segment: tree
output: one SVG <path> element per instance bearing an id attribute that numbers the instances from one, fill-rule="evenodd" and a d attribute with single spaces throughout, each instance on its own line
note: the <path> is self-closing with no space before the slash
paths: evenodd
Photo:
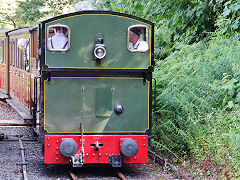
<path id="1" fill-rule="evenodd" d="M 19 1 L 17 2 L 18 6 L 16 10 L 17 22 L 17 26 L 20 27 L 27 26 L 31 26 L 36 25 L 40 18 L 44 17 L 46 14 L 46 12 L 40 10 L 45 7 L 45 0 L 27 0 L 25 1 Z"/>
<path id="2" fill-rule="evenodd" d="M 48 17 L 52 17 L 63 14 L 68 13 L 75 11 L 75 10 L 72 5 L 77 2 L 82 1 L 80 0 L 60 0 L 62 1 L 54 0 L 46 0 L 45 7 L 46 8 L 48 13 Z"/>
<path id="3" fill-rule="evenodd" d="M 7 4 L 6 1 L 0 1 L 0 27 L 3 28 L 16 28 L 16 23 L 17 19 L 15 11 L 16 11 L 17 5 L 16 1 L 15 0 L 11 0 L 10 2 L 9 0 Z"/>
<path id="4" fill-rule="evenodd" d="M 73 3 L 77 3 L 83 1 L 81 0 L 64 0 L 60 1 L 56 0 L 12 0 L 8 3 L 5 2 L 7 1 L 2 1 L 0 0 L 0 27 L 3 28 L 16 28 L 20 27 L 33 26 L 37 24 L 39 22 L 52 17 L 62 14 L 69 13 L 75 11 L 75 8 L 73 7 Z"/>

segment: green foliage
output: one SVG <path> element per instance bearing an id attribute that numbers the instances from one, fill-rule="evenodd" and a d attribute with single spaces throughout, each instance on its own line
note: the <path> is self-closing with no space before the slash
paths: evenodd
<path id="1" fill-rule="evenodd" d="M 27 0 L 25 1 L 18 1 L 18 7 L 16 10 L 17 21 L 17 25 L 18 27 L 27 26 L 31 26 L 36 25 L 40 18 L 41 18 L 45 15 L 46 15 L 45 13 L 40 11 L 40 9 L 44 7 L 45 0 Z"/>
<path id="2" fill-rule="evenodd" d="M 190 152 L 194 153 L 196 157 L 205 157 L 211 153 L 215 154 L 215 149 L 217 152 L 217 145 L 209 142 L 214 141 L 228 148 L 225 152 L 223 147 L 216 161 L 220 160 L 220 157 L 228 158 L 228 155 L 231 154 L 238 159 L 233 158 L 224 162 L 227 166 L 233 166 L 236 170 L 240 166 L 233 163 L 240 158 L 237 154 L 239 150 L 239 146 L 235 147 L 233 145 L 239 143 L 238 137 L 240 120 L 238 119 L 239 115 L 231 112 L 232 110 L 239 109 L 240 71 L 240 43 L 237 37 L 233 38 L 217 37 L 207 43 L 201 42 L 191 45 L 176 45 L 177 50 L 163 61 L 158 61 L 157 66 L 155 70 L 154 75 L 157 80 L 157 106 L 153 128 L 153 136 L 154 140 L 161 144 L 160 148 L 163 152 L 167 151 L 172 152 L 181 157 Z M 232 141 L 226 143 L 227 136 L 233 136 Z M 212 133 L 213 127 L 217 131 L 217 135 Z M 216 129 L 224 127 L 223 131 Z M 218 139 L 222 136 L 225 138 Z M 229 143 L 233 144 L 228 147 Z"/>
<path id="3" fill-rule="evenodd" d="M 74 10 L 71 6 L 73 3 L 81 1 L 82 0 L 60 0 L 62 1 L 54 0 L 44 0 L 46 1 L 45 6 L 50 10 L 46 11 L 48 12 L 48 16 L 52 17 L 66 13 Z"/>
<path id="4" fill-rule="evenodd" d="M 153 128 L 153 133 L 154 139 L 159 141 L 173 151 L 178 151 L 183 156 L 189 149 L 197 133 L 202 133 L 196 128 L 200 125 L 196 120 L 203 114 L 200 112 L 205 112 L 209 111 L 209 104 L 216 101 L 213 97 L 208 96 L 209 98 L 205 99 L 206 93 L 212 93 L 211 87 L 208 86 L 207 82 L 203 82 L 203 77 L 196 75 L 196 71 L 194 68 L 193 64 L 197 64 L 198 60 L 196 58 L 202 55 L 205 50 L 206 52 L 206 45 L 203 43 L 198 43 L 193 46 L 189 46 L 178 45 L 179 51 L 177 51 L 167 58 L 166 61 L 159 61 L 155 70 L 154 75 L 157 80 L 157 109 L 156 113 L 158 114 L 160 123 Z"/>
<path id="5" fill-rule="evenodd" d="M 9 3 L 1 3 L 0 1 L 0 5 L 4 4 L 2 5 L 4 6 L 0 6 L 0 25 L 3 27 L 7 27 L 5 26 L 9 25 L 13 26 L 9 28 L 16 28 L 30 26 L 35 26 L 39 22 L 52 17 L 63 14 L 75 11 L 73 7 L 74 3 L 80 2 L 82 0 L 64 0 L 60 1 L 54 0 L 21 0 L 23 1 L 10 0 L 13 2 Z"/>
<path id="6" fill-rule="evenodd" d="M 240 1 L 232 0 L 231 1 L 227 1 L 224 5 L 224 10 L 222 13 L 218 18 L 216 22 L 216 24 L 218 27 L 218 31 L 221 33 L 226 33 L 230 35 L 233 33 L 231 32 L 240 32 Z"/>
<path id="7" fill-rule="evenodd" d="M 17 7 L 17 3 L 13 0 L 12 1 L 8 1 L 7 4 L 5 1 L 1 2 L 0 0 L 0 27 L 3 28 L 7 28 L 11 27 L 11 26 L 15 28 L 16 26 L 16 14 L 15 12 Z"/>

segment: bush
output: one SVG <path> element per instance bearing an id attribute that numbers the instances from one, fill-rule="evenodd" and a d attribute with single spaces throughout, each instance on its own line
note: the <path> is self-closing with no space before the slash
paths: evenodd
<path id="1" fill-rule="evenodd" d="M 214 149 L 217 150 L 217 144 L 212 142 L 221 143 L 224 147 L 228 147 L 224 153 L 222 152 L 219 154 L 226 154 L 226 158 L 230 151 L 238 159 L 237 151 L 239 147 L 229 146 L 230 142 L 226 142 L 226 138 L 231 134 L 225 135 L 229 128 L 237 130 L 231 135 L 233 136 L 231 144 L 237 143 L 237 134 L 239 126 L 237 126 L 240 122 L 234 112 L 231 111 L 235 108 L 239 108 L 240 72 L 240 43 L 238 37 L 230 38 L 219 36 L 206 43 L 201 42 L 191 45 L 179 45 L 175 48 L 179 49 L 164 60 L 157 63 L 154 75 L 157 80 L 157 109 L 155 115 L 155 120 L 153 128 L 153 136 L 154 140 L 161 144 L 160 150 L 172 152 L 178 156 L 183 156 L 188 152 L 193 152 L 196 157 L 202 157 L 203 154 L 214 153 Z M 237 159 L 227 162 L 236 168 L 240 166 L 233 164 Z M 202 151 L 202 147 L 207 144 L 207 150 Z M 231 117 L 235 118 L 233 123 L 230 122 Z M 209 122 L 209 116 L 215 116 Z M 215 127 L 216 133 L 210 133 Z M 217 129 L 224 127 L 222 131 Z M 222 136 L 225 138 L 218 139 Z"/>

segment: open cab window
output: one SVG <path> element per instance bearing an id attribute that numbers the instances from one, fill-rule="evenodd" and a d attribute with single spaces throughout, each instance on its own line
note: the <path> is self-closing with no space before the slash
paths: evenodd
<path id="1" fill-rule="evenodd" d="M 70 29 L 69 27 L 65 25 L 61 25 L 57 24 L 58 25 L 52 25 L 47 28 L 47 49 L 50 51 L 67 51 L 70 47 Z"/>
<path id="2" fill-rule="evenodd" d="M 149 50 L 149 28 L 147 26 L 143 25 L 133 25 L 128 28 L 127 45 L 128 50 L 131 52 L 145 52 Z"/>

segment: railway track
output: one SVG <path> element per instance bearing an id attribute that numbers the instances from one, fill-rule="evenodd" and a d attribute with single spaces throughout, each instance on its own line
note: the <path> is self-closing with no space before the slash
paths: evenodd
<path id="1" fill-rule="evenodd" d="M 116 178 L 117 177 L 122 180 L 127 180 L 127 179 L 119 169 L 115 170 L 114 168 L 113 173 L 114 174 L 116 174 Z M 82 180 L 78 178 L 74 173 L 70 171 L 69 174 L 72 180 Z"/>
<path id="2" fill-rule="evenodd" d="M 52 177 L 50 177 L 46 178 L 44 174 L 42 178 L 42 179 L 54 179 L 56 178 L 52 178 L 58 174 L 56 171 L 60 171 L 64 174 L 60 174 L 57 179 L 61 180 L 64 179 L 69 178 L 73 180 L 90 179 L 100 178 L 107 179 L 116 179 L 127 180 L 126 176 L 121 171 L 121 169 L 118 169 L 110 167 L 100 167 L 100 169 L 95 167 L 89 167 L 81 168 L 81 172 L 78 171 L 80 170 L 69 166 L 59 166 L 55 167 L 55 166 L 52 167 L 42 166 L 41 171 L 45 171 L 47 169 L 50 173 Z M 35 145 L 40 145 L 35 138 L 31 138 L 21 136 L 21 137 L 13 135 L 7 135 L 9 136 L 4 136 L 4 140 L 0 141 L 0 145 L 5 145 L 6 146 L 13 147 L 16 154 L 20 154 L 20 156 L 18 155 L 14 155 L 14 157 L 9 159 L 14 161 L 10 163 L 16 165 L 16 170 L 14 170 L 15 174 L 19 176 L 20 175 L 22 180 L 30 180 L 37 175 L 33 175 L 34 170 L 30 170 L 32 169 L 31 159 L 29 159 L 29 155 L 28 152 L 32 150 L 28 146 Z M 96 174 L 92 174 L 92 171 L 96 171 Z M 99 172 L 104 172 L 103 174 L 99 175 L 97 175 L 101 173 Z M 41 179 L 41 177 L 38 176 L 38 179 Z M 66 174 L 62 172 L 64 172 L 69 172 Z M 0 175 L 0 179 L 2 179 L 1 174 Z M 36 156 L 37 159 L 40 156 Z"/>
<path id="3" fill-rule="evenodd" d="M 26 150 L 23 144 L 25 144 L 25 146 L 35 144 L 35 145 L 39 145 L 36 138 L 29 138 L 27 135 L 26 137 L 17 135 L 5 135 L 3 141 L 1 141 L 1 144 L 15 143 L 17 144 L 18 142 L 18 148 L 21 155 L 21 161 L 20 163 L 18 158 L 18 163 L 15 164 L 19 167 L 17 168 L 18 170 L 21 165 L 21 170 L 17 172 L 21 172 L 23 180 L 27 180 L 32 178 L 28 178 L 28 172 L 27 168 L 31 165 L 26 161 L 26 156 L 28 156 L 28 154 L 25 155 L 25 150 Z M 187 180 L 189 179 L 177 168 L 170 163 L 169 163 L 168 159 L 164 158 L 160 156 L 156 153 L 150 150 L 149 151 L 149 155 L 152 156 L 152 160 L 156 158 L 163 162 L 179 175 L 177 177 Z M 124 174 L 128 174 L 128 172 L 122 173 L 122 169 L 110 168 L 111 169 L 107 168 L 102 170 L 105 171 L 110 172 L 110 176 L 109 174 L 103 175 L 109 177 L 109 179 L 115 178 L 117 179 L 126 180 L 127 178 Z M 73 180 L 79 180 L 78 176 L 82 177 L 86 176 L 87 177 L 92 176 L 87 173 L 83 175 L 82 174 L 77 172 L 75 168 L 70 168 L 70 170 L 67 169 L 69 168 L 63 168 L 63 171 L 68 171 L 68 175 L 67 176 L 71 178 Z M 53 168 L 54 171 L 57 168 Z M 29 147 L 28 150 L 29 152 Z M 45 168 L 47 167 L 42 167 Z"/>
<path id="4" fill-rule="evenodd" d="M 22 161 L 23 177 L 23 180 L 28 180 L 27 171 L 27 166 L 25 158 L 25 150 L 23 146 L 23 144 L 21 138 L 19 138 L 20 149 L 21 153 Z"/>
<path id="5" fill-rule="evenodd" d="M 5 134 L 0 134 L 0 138 L 4 139 L 0 143 L 0 150 L 1 154 L 0 163 L 0 179 L 23 179 L 24 177 L 30 180 L 35 179 L 43 180 L 70 179 L 104 179 L 171 179 L 179 179 L 174 177 L 176 176 L 168 172 L 163 171 L 160 165 L 154 162 L 150 159 L 149 164 L 141 164 L 135 165 L 133 164 L 127 165 L 120 169 L 115 169 L 108 167 L 84 167 L 80 169 L 73 169 L 65 166 L 61 166 L 47 167 L 43 162 L 42 145 L 34 138 L 33 133 L 30 127 L 26 126 L 13 126 L 7 125 L 1 126 L 0 124 L 0 132 L 3 132 Z M 16 120 L 20 118 L 12 109 L 4 103 L 5 104 L 0 104 L 0 117 L 6 121 L 13 122 L 12 120 Z M 22 159 L 22 152 L 24 148 L 24 155 L 25 163 Z M 19 137 L 21 139 L 23 147 L 20 147 Z M 26 169 L 25 176 L 22 169 Z"/>
<path id="6" fill-rule="evenodd" d="M 172 175 L 163 171 L 155 172 L 160 170 L 162 165 L 154 164 L 151 157 L 149 164 L 140 164 L 136 165 L 132 164 L 130 165 L 126 165 L 122 168 L 118 169 L 112 168 L 108 166 L 104 167 L 85 167 L 78 169 L 67 166 L 51 166 L 49 167 L 43 164 L 43 158 L 41 150 L 41 144 L 37 142 L 35 138 L 22 137 L 20 138 L 16 136 L 6 136 L 7 138 L 0 142 L 0 147 L 5 145 L 5 149 L 9 149 L 9 154 L 6 150 L 3 155 L 6 159 L 7 164 L 5 168 L 4 162 L 0 163 L 0 179 L 5 179 L 1 177 L 1 171 L 3 170 L 5 174 L 7 173 L 11 174 L 10 179 L 18 179 L 17 177 L 21 177 L 19 179 L 28 180 L 34 179 L 45 180 L 60 179 L 58 180 L 67 179 L 77 180 L 82 179 L 119 179 L 124 180 L 129 179 L 154 179 L 158 178 L 167 179 Z M 9 167 L 12 167 L 12 172 L 9 172 Z M 181 178 L 175 178 L 178 179 L 188 179 L 183 177 Z M 17 166 L 13 166 L 14 163 Z M 163 175 L 165 172 L 165 178 Z"/>

